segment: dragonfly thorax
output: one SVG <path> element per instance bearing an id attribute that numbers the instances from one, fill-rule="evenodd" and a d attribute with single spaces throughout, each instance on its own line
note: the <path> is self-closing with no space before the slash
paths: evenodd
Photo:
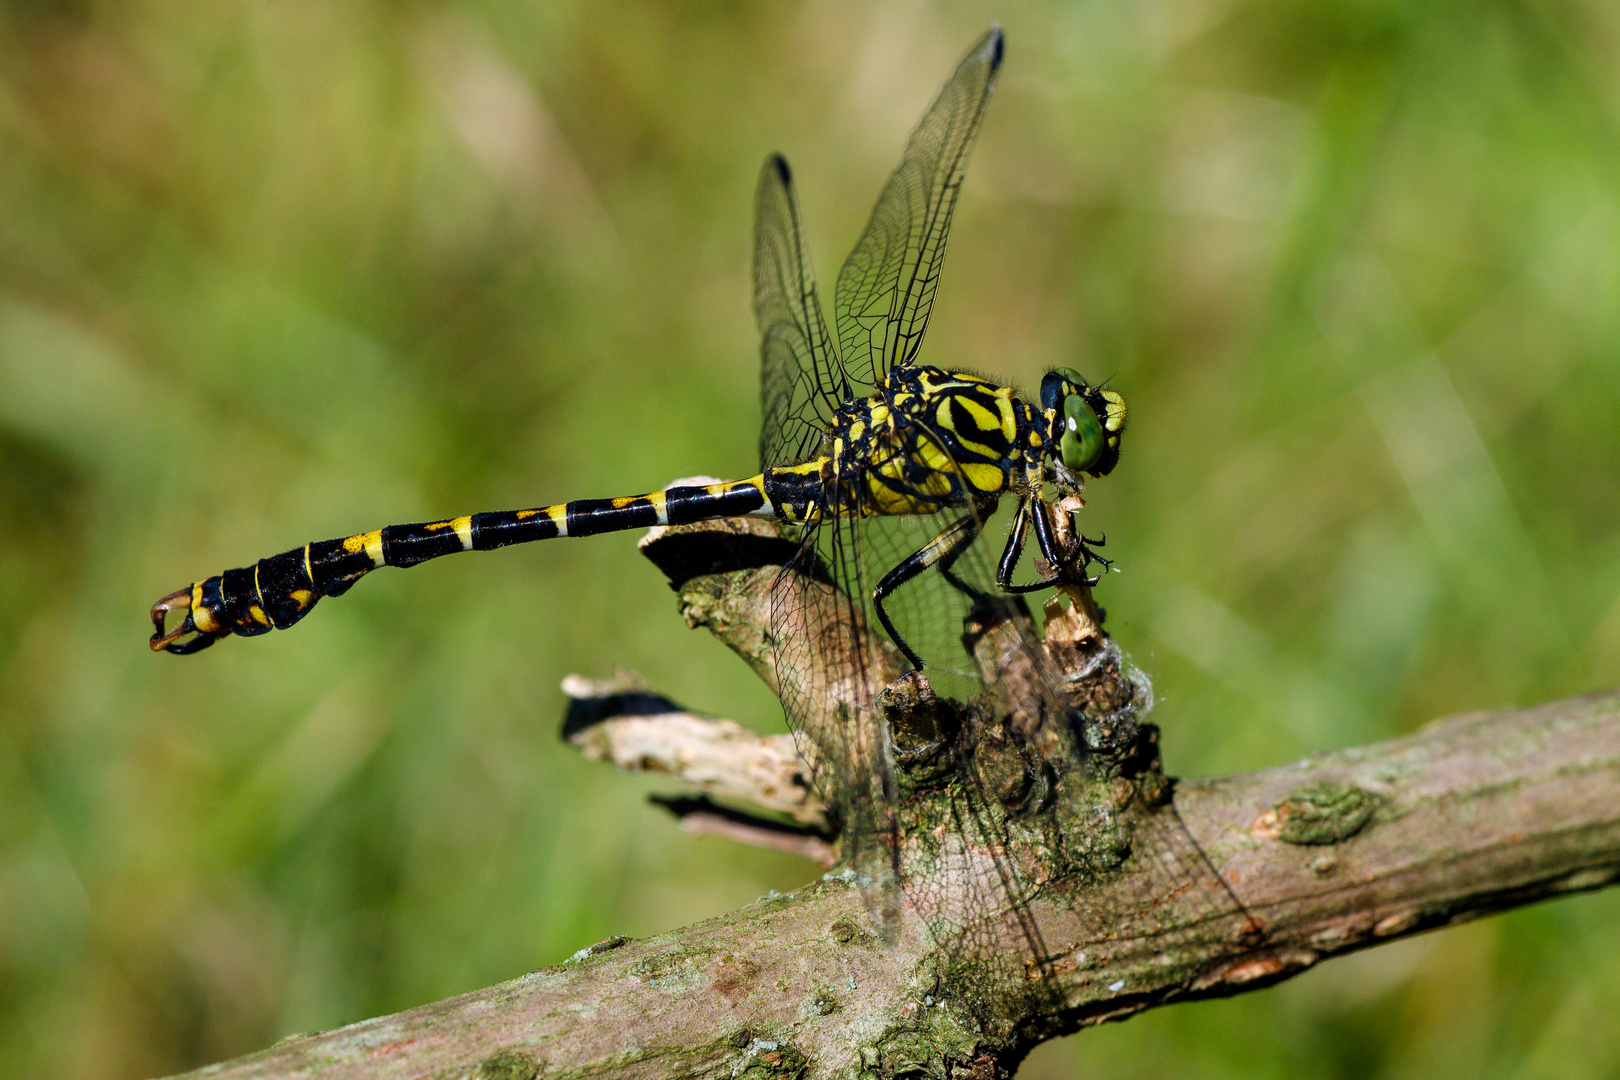
<path id="1" fill-rule="evenodd" d="M 997 385 L 977 375 L 921 365 L 893 370 L 873 395 L 846 403 L 835 418 L 830 454 L 834 489 L 827 493 L 843 510 L 869 516 L 930 514 L 946 508 L 991 505 L 1002 495 L 1030 487 L 1027 463 L 1041 459 L 1030 454 L 1030 435 L 1039 439 L 1039 415 L 1010 388 Z"/>

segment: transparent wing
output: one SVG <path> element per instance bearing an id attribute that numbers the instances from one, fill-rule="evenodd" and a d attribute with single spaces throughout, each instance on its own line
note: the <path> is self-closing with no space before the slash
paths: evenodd
<path id="1" fill-rule="evenodd" d="M 994 568 L 1007 535 L 1000 515 L 980 522 L 980 535 L 954 561 L 948 577 L 936 567 L 901 587 L 887 604 L 896 627 L 928 662 L 926 673 L 940 696 L 976 693 L 958 739 L 957 783 L 949 788 L 953 829 L 902 834 L 902 842 L 926 848 L 926 863 L 956 862 L 958 888 L 950 895 L 929 895 L 924 881 L 900 878 L 907 899 L 925 913 L 931 925 L 952 928 L 945 944 L 968 972 L 976 965 L 1004 969 L 1021 965 L 1038 994 L 1058 959 L 1024 905 L 1045 883 L 1040 862 L 1029 853 L 1065 850 L 1066 839 L 1041 805 L 1068 802 L 1067 816 L 1095 820 L 1099 809 L 1084 787 L 1087 768 L 1081 743 L 1091 728 L 1106 732 L 1128 713 L 1133 727 L 1152 700 L 1135 682 L 1114 644 L 1090 655 L 1085 671 L 1114 671 L 1112 696 L 1078 691 L 1073 657 L 1056 664 L 1051 654 L 1022 599 L 999 593 Z M 1134 815 L 1128 844 L 1138 855 L 1143 920 L 1151 921 L 1170 897 L 1196 896 L 1195 923 L 1221 921 L 1235 934 L 1256 934 L 1263 925 L 1254 919 L 1168 800 Z M 863 540 L 868 561 L 879 565 L 902 557 L 918 535 L 903 539 L 890 523 L 876 523 Z M 934 536 L 962 512 L 948 511 L 924 520 Z M 908 778 L 902 770 L 897 783 L 903 792 Z"/>
<path id="2" fill-rule="evenodd" d="M 925 660 L 924 674 L 937 697 L 965 703 L 950 752 L 959 782 L 949 786 L 950 800 L 939 809 L 950 817 L 950 828 L 913 830 L 901 839 L 913 849 L 900 866 L 917 859 L 944 872 L 899 880 L 899 887 L 960 962 L 952 967 L 965 974 L 985 965 L 1038 971 L 1051 953 L 1025 904 L 1041 886 L 1042 877 L 1026 854 L 1062 842 L 1041 832 L 1053 819 L 1032 810 L 1044 798 L 1040 786 L 1081 766 L 1061 699 L 1054 692 L 1036 630 L 1022 601 L 997 592 L 993 568 L 1006 534 L 993 519 L 975 521 L 980 533 L 946 568 L 936 565 L 894 591 L 884 603 L 897 630 Z M 973 512 L 959 507 L 914 519 L 869 519 L 863 523 L 862 554 L 872 581 Z M 930 888 L 941 876 L 952 883 L 948 892 Z M 914 772 L 900 774 L 899 787 L 915 779 Z M 1024 673 L 1015 681 L 1003 678 L 1008 670 Z M 913 754 L 902 747 L 897 756 L 902 761 Z"/>
<path id="3" fill-rule="evenodd" d="M 897 800 L 889 740 L 878 696 L 900 673 L 897 654 L 870 620 L 869 587 L 861 562 L 862 521 L 834 514 L 802 532 L 799 554 L 773 581 L 771 597 L 771 634 L 779 696 L 795 738 L 809 745 L 803 756 L 816 764 L 812 781 L 837 816 L 842 857 L 856 870 L 879 924 L 887 922 L 894 909 L 897 881 Z"/>
<path id="4" fill-rule="evenodd" d="M 799 462 L 814 455 L 832 421 L 832 414 L 851 391 L 834 349 L 819 300 L 807 247 L 803 239 L 798 208 L 789 165 L 779 154 L 771 156 L 761 170 L 756 193 L 756 228 L 753 273 L 754 310 L 761 335 L 761 421 L 760 452 L 762 468 Z"/>
<path id="5" fill-rule="evenodd" d="M 980 121 L 1003 56 L 1003 34 L 994 25 L 961 62 L 907 142 L 902 161 L 883 189 L 865 230 L 841 270 L 836 283 L 835 310 L 841 351 L 852 377 L 874 384 L 894 367 L 912 363 L 923 338 L 937 286 L 953 210 Z"/>

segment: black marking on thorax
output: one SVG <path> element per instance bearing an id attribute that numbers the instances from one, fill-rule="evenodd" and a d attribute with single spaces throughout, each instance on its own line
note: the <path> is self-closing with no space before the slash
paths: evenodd
<path id="1" fill-rule="evenodd" d="M 1026 445 L 1019 403 L 1006 389 L 975 376 L 922 365 L 893 372 L 874 396 L 857 403 L 838 418 L 836 434 L 843 444 L 838 463 L 841 490 L 858 498 L 863 479 L 875 478 L 890 494 L 920 499 L 939 507 L 964 505 L 971 499 L 998 496 L 1023 479 L 1014 474 Z M 1013 423 L 1006 422 L 1009 405 Z"/>
<path id="2" fill-rule="evenodd" d="M 1037 407 L 1021 399 L 1015 399 L 1014 406 L 1017 418 L 1017 436 L 1018 454 L 1024 475 L 1021 480 L 1021 487 L 1039 489 L 1044 481 L 1048 455 L 1057 443 L 1047 430 L 1049 425 L 1043 412 Z"/>

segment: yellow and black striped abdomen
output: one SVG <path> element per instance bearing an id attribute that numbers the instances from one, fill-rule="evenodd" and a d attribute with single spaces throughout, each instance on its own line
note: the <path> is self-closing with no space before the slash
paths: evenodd
<path id="1" fill-rule="evenodd" d="M 923 515 L 949 507 L 979 506 L 1032 481 L 1024 442 L 1032 429 L 1012 391 L 976 376 L 930 367 L 912 367 L 893 372 L 879 393 L 840 408 L 832 438 L 833 453 L 735 482 L 676 486 L 642 495 L 577 501 L 525 510 L 490 512 L 443 520 L 399 525 L 337 539 L 314 542 L 195 583 L 160 600 L 152 609 L 152 648 L 182 653 L 196 651 L 227 635 L 253 636 L 295 625 L 321 598 L 342 595 L 363 575 L 383 566 L 407 567 L 461 551 L 488 550 L 535 541 L 748 515 L 773 516 L 790 523 L 814 524 L 831 508 L 863 515 Z M 166 627 L 169 612 L 184 613 L 176 629 Z"/>
<path id="2" fill-rule="evenodd" d="M 292 626 L 307 614 L 321 598 L 341 595 L 366 573 L 384 566 L 407 567 L 461 551 L 486 550 L 566 536 L 582 536 L 666 524 L 685 524 L 717 518 L 775 513 L 767 494 L 767 475 L 740 481 L 675 487 L 642 495 L 577 501 L 533 509 L 489 512 L 440 521 L 396 525 L 344 538 L 314 542 L 211 577 L 161 599 L 153 608 L 152 648 L 181 653 L 196 651 L 227 635 L 253 636 Z M 186 613 L 172 632 L 164 625 L 171 610 Z"/>

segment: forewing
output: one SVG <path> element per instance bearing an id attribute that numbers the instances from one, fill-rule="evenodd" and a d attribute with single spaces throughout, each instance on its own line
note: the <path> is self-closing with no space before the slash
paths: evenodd
<path id="1" fill-rule="evenodd" d="M 795 463 L 814 455 L 831 423 L 833 413 L 850 391 L 829 334 L 816 289 L 813 270 L 803 235 L 791 173 L 785 158 L 773 154 L 761 169 L 756 195 L 756 228 L 753 271 L 754 310 L 761 335 L 761 418 L 760 455 L 762 468 Z"/>
<path id="2" fill-rule="evenodd" d="M 937 286 L 953 211 L 969 156 L 1003 53 L 1003 34 L 994 25 L 961 62 L 907 142 L 902 161 L 882 191 L 863 234 L 840 271 L 835 290 L 835 309 L 841 353 L 853 378 L 875 384 L 893 367 L 912 363 L 923 338 Z"/>

